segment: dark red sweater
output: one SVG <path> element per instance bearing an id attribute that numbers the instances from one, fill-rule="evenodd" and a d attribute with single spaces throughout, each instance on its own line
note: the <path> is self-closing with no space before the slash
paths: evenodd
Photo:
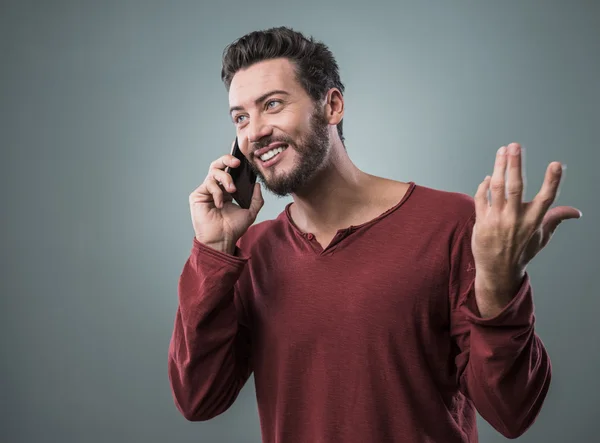
<path id="1" fill-rule="evenodd" d="M 506 438 L 520 435 L 532 424 L 542 405 L 550 383 L 552 364 L 534 329 L 532 292 L 528 274 L 510 304 L 494 318 L 481 319 L 474 298 L 474 266 L 470 245 L 475 211 L 472 197 L 411 184 L 409 191 L 396 206 L 371 222 L 341 230 L 325 250 L 310 235 L 300 231 L 289 216 L 289 204 L 277 219 L 258 223 L 240 239 L 235 256 L 221 253 L 194 241 L 190 257 L 185 264 L 179 282 L 179 303 L 169 353 L 169 376 L 177 408 L 188 420 L 207 420 L 227 410 L 253 372 L 264 443 L 357 443 L 418 442 L 439 443 L 478 442 L 475 410 Z"/>

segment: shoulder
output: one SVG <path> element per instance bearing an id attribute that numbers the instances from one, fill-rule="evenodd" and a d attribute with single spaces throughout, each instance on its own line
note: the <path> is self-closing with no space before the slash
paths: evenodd
<path id="1" fill-rule="evenodd" d="M 475 211 L 475 202 L 472 196 L 462 192 L 445 190 L 420 185 L 415 187 L 414 193 L 415 201 L 435 217 L 458 223 L 463 223 L 474 217 Z"/>
<path id="2" fill-rule="evenodd" d="M 442 242 L 448 242 L 453 243 L 460 236 L 468 232 L 473 227 L 475 220 L 475 202 L 473 197 L 463 192 L 444 190 L 422 185 L 415 185 L 396 216 L 397 222 L 397 228 L 404 232 L 408 230 L 411 234 L 423 236 L 431 239 L 435 238 Z"/>

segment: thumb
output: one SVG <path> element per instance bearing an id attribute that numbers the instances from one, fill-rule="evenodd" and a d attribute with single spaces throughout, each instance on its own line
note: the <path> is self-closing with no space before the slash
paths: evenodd
<path id="1" fill-rule="evenodd" d="M 249 209 L 248 209 L 253 220 L 256 219 L 257 216 L 264 204 L 264 200 L 262 194 L 261 187 L 259 183 L 255 183 L 252 198 Z"/>
<path id="2" fill-rule="evenodd" d="M 553 233 L 561 222 L 568 219 L 579 219 L 582 215 L 581 211 L 580 211 L 575 208 L 567 206 L 559 206 L 561 207 L 556 207 L 549 210 L 544 218 L 544 224 L 547 228 L 550 233 Z"/>

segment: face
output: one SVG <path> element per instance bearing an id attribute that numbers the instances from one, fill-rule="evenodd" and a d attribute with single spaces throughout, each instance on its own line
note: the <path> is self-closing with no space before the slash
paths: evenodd
<path id="1" fill-rule="evenodd" d="M 283 196 L 298 192 L 310 185 L 311 180 L 326 166 L 330 144 L 329 129 L 330 123 L 321 110 L 311 99 L 298 82 L 292 63 L 285 59 L 276 59 L 258 63 L 236 73 L 232 81 L 229 94 L 231 117 L 236 129 L 240 148 L 254 169 L 265 187 L 276 195 Z"/>

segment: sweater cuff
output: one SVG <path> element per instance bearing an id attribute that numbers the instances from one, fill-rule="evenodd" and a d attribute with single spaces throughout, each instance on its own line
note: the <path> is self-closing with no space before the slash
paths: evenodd
<path id="1" fill-rule="evenodd" d="M 478 308 L 475 295 L 475 280 L 472 281 L 468 288 L 467 293 L 463 303 L 459 309 L 470 323 L 481 326 L 529 326 L 533 324 L 534 318 L 534 307 L 529 275 L 526 273 L 520 287 L 515 295 L 511 300 L 499 313 L 492 317 L 483 318 Z"/>
<path id="2" fill-rule="evenodd" d="M 194 237 L 193 239 L 192 256 L 197 257 L 203 256 L 205 260 L 208 260 L 223 264 L 223 262 L 236 266 L 243 266 L 249 259 L 249 257 L 244 256 L 240 248 L 236 245 L 233 255 L 214 249 L 200 242 Z"/>

